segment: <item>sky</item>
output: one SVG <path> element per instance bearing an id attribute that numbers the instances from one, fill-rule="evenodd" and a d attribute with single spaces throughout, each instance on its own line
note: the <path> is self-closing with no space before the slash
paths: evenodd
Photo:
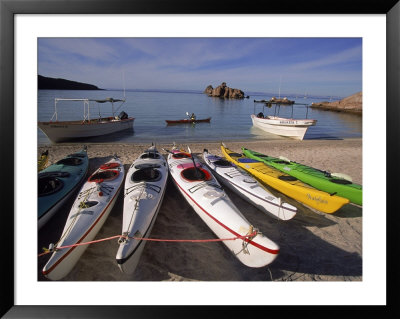
<path id="1" fill-rule="evenodd" d="M 224 81 L 230 88 L 238 88 L 245 92 L 259 92 L 289 94 L 345 97 L 362 91 L 362 38 L 38 38 L 38 74 L 43 76 L 66 79 L 95 85 L 104 89 L 146 89 L 203 90 L 209 85 L 216 87 Z"/>

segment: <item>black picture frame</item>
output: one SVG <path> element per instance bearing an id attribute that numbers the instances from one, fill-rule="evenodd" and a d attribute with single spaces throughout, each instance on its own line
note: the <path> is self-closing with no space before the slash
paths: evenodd
<path id="1" fill-rule="evenodd" d="M 205 0 L 200 2 L 187 1 L 137 0 L 132 1 L 126 0 L 55 0 L 51 1 L 35 0 L 0 0 L 0 38 L 1 42 L 0 53 L 0 132 L 1 150 L 7 152 L 0 157 L 3 178 L 1 196 L 2 200 L 1 221 L 2 229 L 0 233 L 2 245 L 1 270 L 1 302 L 0 315 L 5 318 L 117 318 L 121 317 L 152 318 L 177 317 L 190 316 L 190 318 L 218 316 L 228 316 L 227 312 L 234 312 L 235 316 L 254 316 L 255 312 L 267 314 L 264 306 L 245 307 L 219 306 L 64 306 L 27 306 L 15 305 L 14 270 L 14 249 L 13 245 L 14 233 L 14 173 L 17 168 L 14 163 L 14 133 L 14 107 L 14 19 L 16 14 L 327 14 L 385 14 L 387 22 L 387 115 L 386 119 L 387 171 L 387 199 L 379 199 L 387 202 L 387 277 L 381 278 L 387 282 L 387 305 L 375 307 L 320 306 L 313 309 L 306 307 L 269 307 L 268 314 L 294 315 L 299 316 L 312 315 L 314 311 L 328 311 L 331 316 L 340 315 L 348 317 L 369 314 L 383 318 L 399 316 L 397 287 L 399 283 L 399 278 L 394 269 L 396 258 L 398 254 L 399 232 L 394 229 L 398 224 L 398 213 L 394 201 L 396 188 L 394 182 L 398 173 L 390 168 L 398 166 L 399 132 L 400 83 L 399 79 L 400 5 L 397 0 L 382 1 L 366 0 L 282 1 L 249 1 L 242 2 L 230 1 L 228 5 L 222 5 L 218 2 Z M 375 212 L 379 215 L 385 212 Z"/>

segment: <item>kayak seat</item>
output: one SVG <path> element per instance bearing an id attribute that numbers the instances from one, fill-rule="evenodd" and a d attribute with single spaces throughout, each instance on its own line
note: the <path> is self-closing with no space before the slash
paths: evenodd
<path id="1" fill-rule="evenodd" d="M 136 167 L 134 168 L 140 170 L 138 169 L 151 168 L 160 168 L 161 166 L 161 165 L 153 163 L 145 163 L 143 164 L 138 164 L 133 167 Z"/>
<path id="2" fill-rule="evenodd" d="M 352 182 L 344 179 L 330 179 L 330 181 L 337 184 L 341 184 L 345 185 L 352 184 Z"/>
<path id="3" fill-rule="evenodd" d="M 75 157 L 84 158 L 88 155 L 80 153 L 79 153 L 76 153 L 68 155 L 68 157 Z"/>
<path id="4" fill-rule="evenodd" d="M 295 181 L 298 179 L 294 177 L 289 175 L 282 175 L 278 177 L 280 180 L 287 181 Z"/>
<path id="5" fill-rule="evenodd" d="M 119 173 L 119 171 L 115 170 L 103 170 L 105 171 L 100 171 L 90 176 L 88 180 L 90 182 L 98 182 L 109 181 L 114 179 L 118 177 Z"/>
<path id="6" fill-rule="evenodd" d="M 56 193 L 62 189 L 64 185 L 63 181 L 55 177 L 51 176 L 39 176 L 38 183 L 38 196 L 40 197 L 45 196 Z"/>
<path id="7" fill-rule="evenodd" d="M 142 157 L 139 158 L 144 159 L 149 158 L 154 159 L 158 159 L 160 158 L 160 154 L 159 153 L 149 152 L 147 153 L 146 153 L 140 156 Z"/>
<path id="8" fill-rule="evenodd" d="M 176 153 L 171 156 L 175 159 L 187 158 L 191 158 L 191 155 L 187 153 Z"/>
<path id="9" fill-rule="evenodd" d="M 226 160 L 222 159 L 218 160 L 213 162 L 211 162 L 217 166 L 222 167 L 232 167 L 233 165 L 232 163 Z"/>
<path id="10" fill-rule="evenodd" d="M 210 173 L 208 171 L 201 168 L 194 169 L 196 168 L 192 167 L 190 168 L 189 168 L 182 170 L 181 175 L 185 180 L 192 181 L 207 181 L 212 179 L 212 177 Z"/>
<path id="11" fill-rule="evenodd" d="M 81 165 L 83 162 L 84 161 L 80 158 L 74 157 L 68 157 L 63 159 L 62 159 L 57 162 L 56 164 L 60 165 L 75 166 Z"/>
<path id="12" fill-rule="evenodd" d="M 61 171 L 54 171 L 52 172 L 43 172 L 39 173 L 38 177 L 41 178 L 47 177 L 51 177 L 56 178 L 56 177 L 61 178 L 66 178 L 70 176 L 71 174 L 69 172 Z"/>
<path id="13" fill-rule="evenodd" d="M 152 167 L 146 167 L 148 168 L 143 168 L 136 171 L 131 175 L 131 181 L 134 182 L 139 182 L 143 181 L 154 182 L 160 180 L 162 175 L 159 170 L 156 169 Z"/>
<path id="14" fill-rule="evenodd" d="M 242 154 L 237 153 L 233 152 L 228 154 L 230 155 L 228 156 L 235 157 L 242 157 Z"/>

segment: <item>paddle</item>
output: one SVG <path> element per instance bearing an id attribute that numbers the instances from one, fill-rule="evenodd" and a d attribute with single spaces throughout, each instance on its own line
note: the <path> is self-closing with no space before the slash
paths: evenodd
<path id="1" fill-rule="evenodd" d="M 200 178 L 201 176 L 201 172 L 199 168 L 197 167 L 195 162 L 194 157 L 189 146 L 187 146 L 188 150 L 189 154 L 190 153 L 194 166 L 196 177 Z"/>
<path id="2" fill-rule="evenodd" d="M 169 150 L 168 150 L 164 148 L 161 148 L 168 153 L 172 154 L 173 155 L 175 154 Z"/>

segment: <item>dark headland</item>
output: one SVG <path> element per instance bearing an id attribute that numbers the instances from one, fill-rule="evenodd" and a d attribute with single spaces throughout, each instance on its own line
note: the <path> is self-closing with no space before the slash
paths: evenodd
<path id="1" fill-rule="evenodd" d="M 83 83 L 64 79 L 58 78 L 54 78 L 46 77 L 39 75 L 38 76 L 38 89 L 53 90 L 103 90 L 92 84 Z"/>

